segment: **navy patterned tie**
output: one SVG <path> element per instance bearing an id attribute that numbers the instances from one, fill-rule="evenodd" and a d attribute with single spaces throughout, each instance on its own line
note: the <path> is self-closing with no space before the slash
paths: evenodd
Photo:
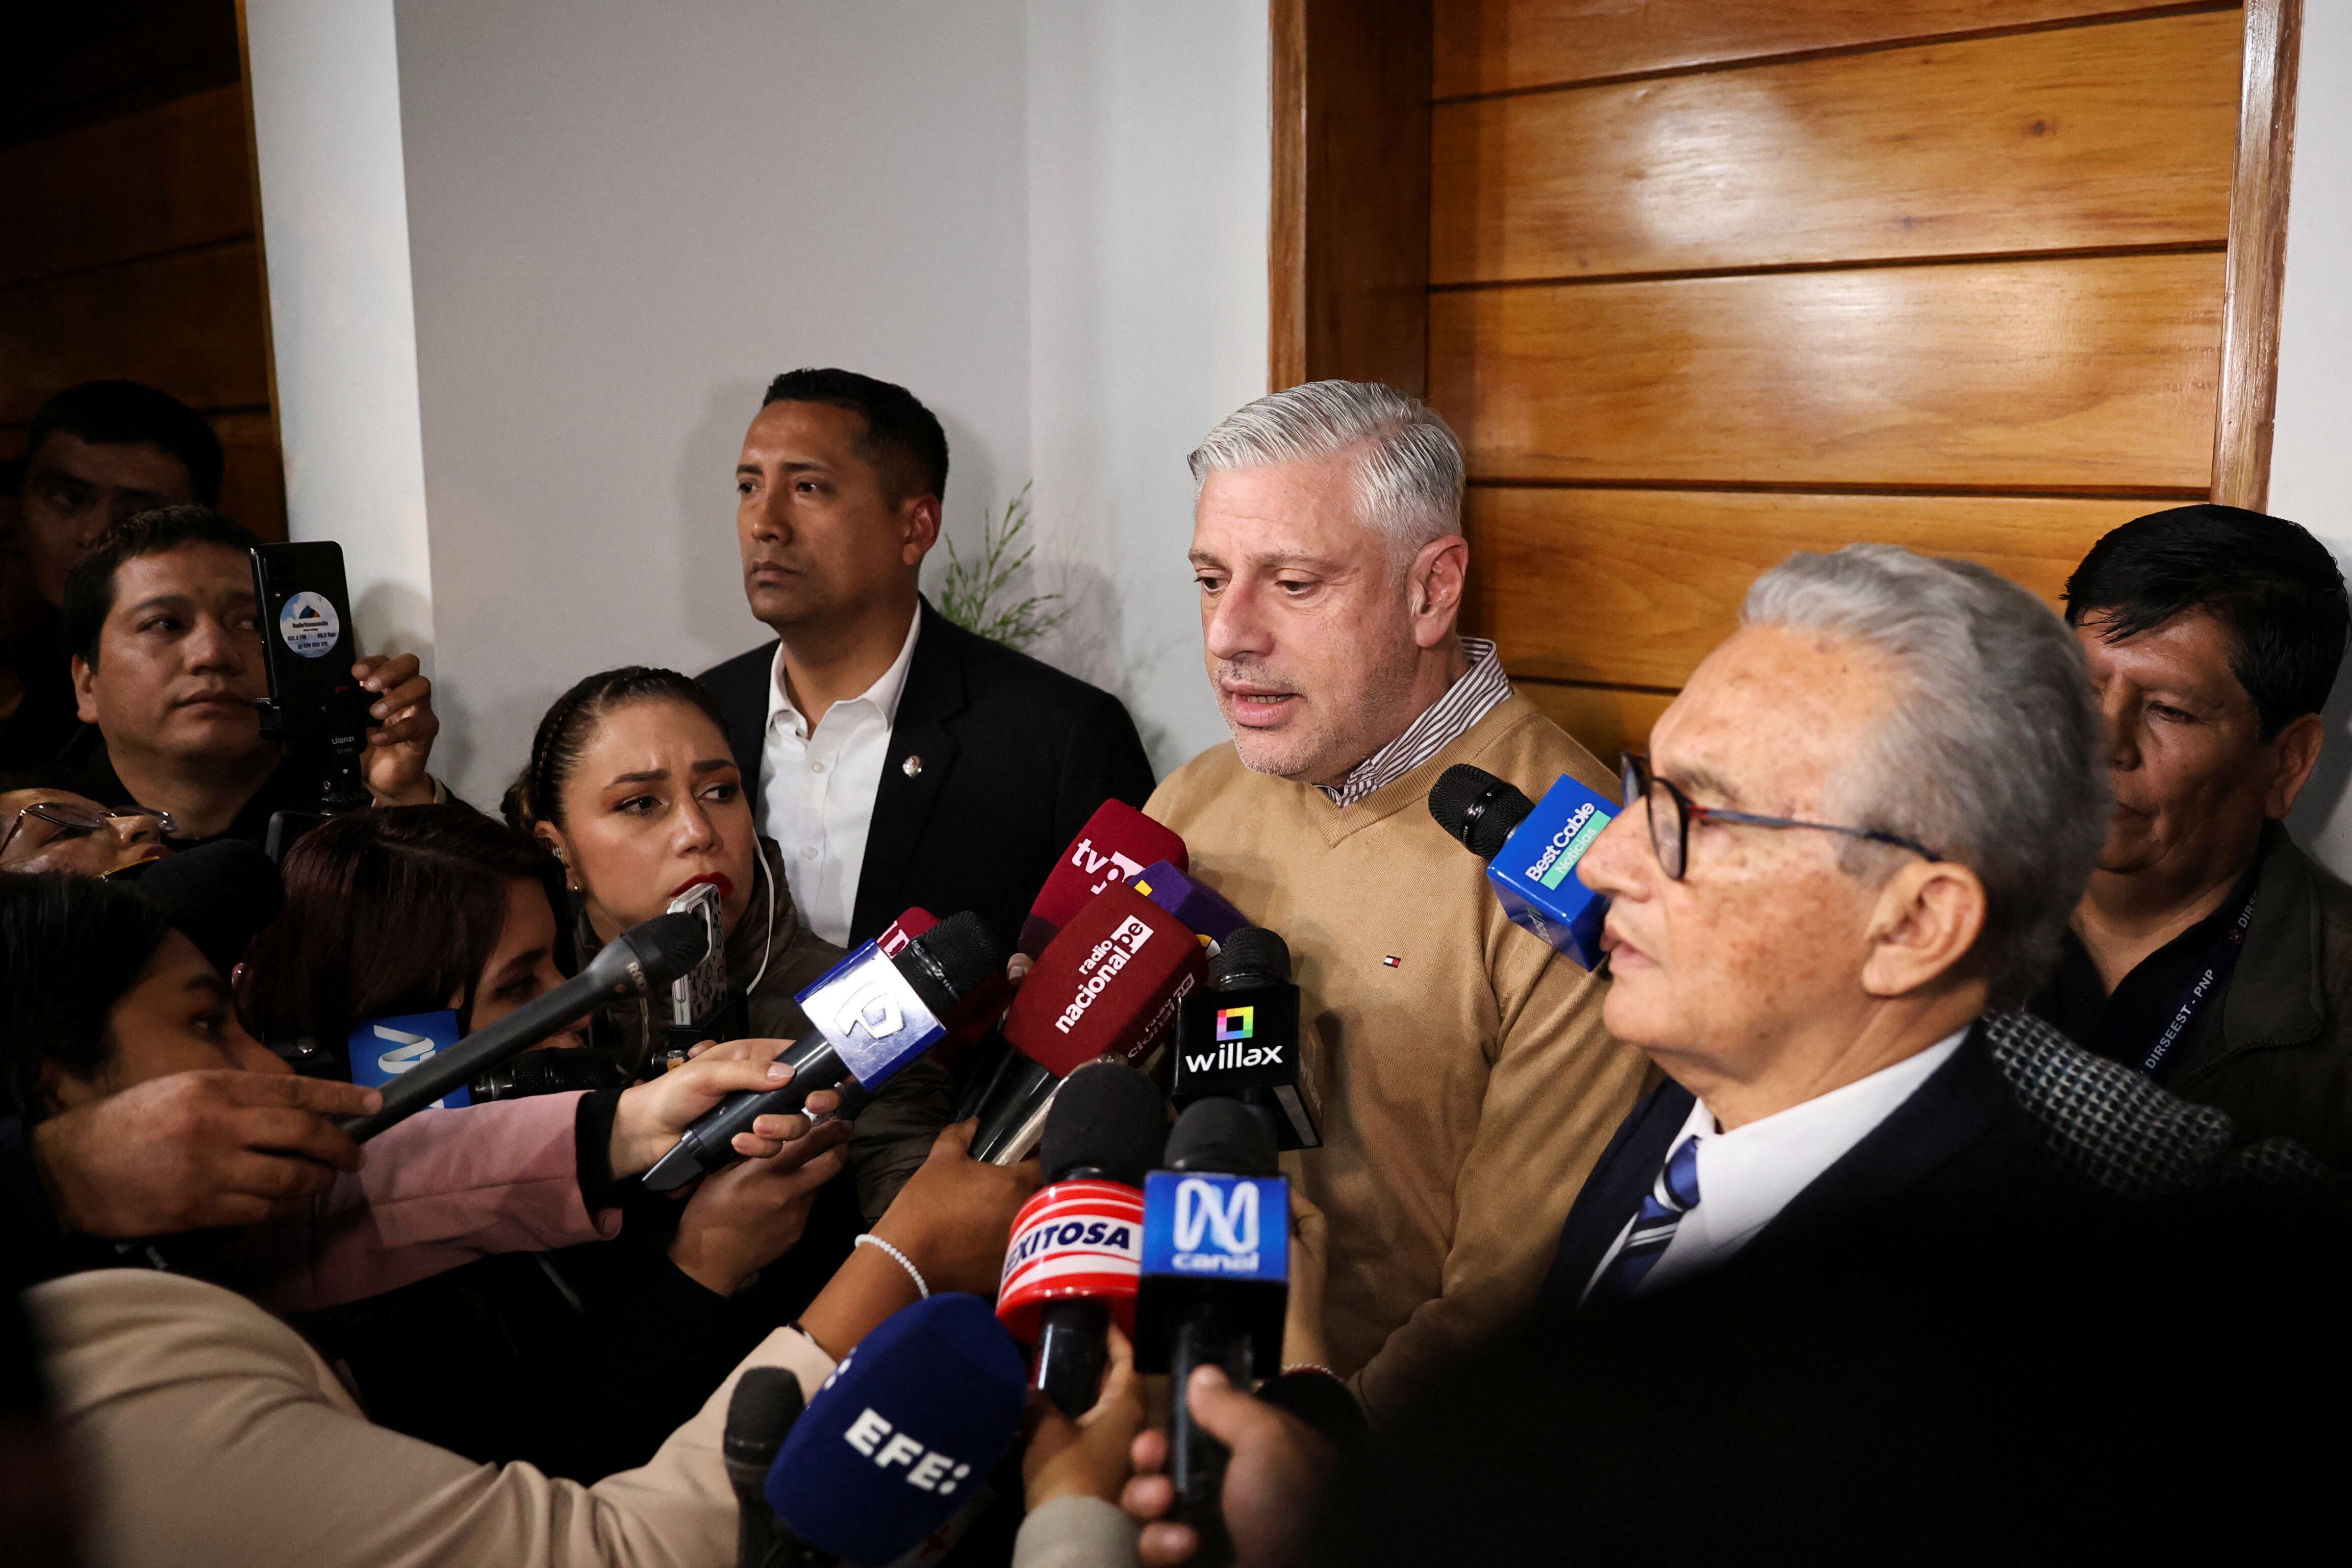
<path id="1" fill-rule="evenodd" d="M 1696 1166 L 1698 1138 L 1695 1133 L 1685 1138 L 1670 1154 L 1634 1219 L 1625 1241 L 1586 1295 L 1586 1306 L 1626 1300 L 1669 1246 L 1684 1215 L 1700 1202 Z"/>

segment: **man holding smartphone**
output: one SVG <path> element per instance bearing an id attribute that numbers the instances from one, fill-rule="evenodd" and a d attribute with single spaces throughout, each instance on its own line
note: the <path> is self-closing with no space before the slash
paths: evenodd
<path id="1" fill-rule="evenodd" d="M 256 542 L 243 528 L 207 508 L 186 504 L 142 512 L 112 526 L 71 572 L 64 595 L 64 622 L 82 732 L 68 748 L 67 759 L 86 770 L 89 796 L 110 805 L 134 804 L 170 816 L 169 842 L 181 847 L 231 836 L 261 845 L 276 811 L 316 809 L 320 781 L 284 763 L 278 747 L 262 738 L 256 703 L 268 693 L 249 552 Z M 370 795 L 380 805 L 427 804 L 446 795 L 425 770 L 438 722 L 415 655 L 359 659 L 352 676 L 373 698 L 369 740 L 359 763 Z"/>

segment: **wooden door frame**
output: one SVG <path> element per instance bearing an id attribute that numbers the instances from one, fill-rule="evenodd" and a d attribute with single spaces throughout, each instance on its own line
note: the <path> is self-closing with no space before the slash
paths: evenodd
<path id="1" fill-rule="evenodd" d="M 1269 237 L 1269 390 L 1327 377 L 1382 380 L 1417 395 L 1426 394 L 1433 0 L 1270 0 L 1272 201 Z M 2246 0 L 2240 117 L 2232 178 L 2210 496 L 2216 501 L 2260 510 L 2266 504 L 2276 395 L 2277 359 L 2303 0 Z"/>

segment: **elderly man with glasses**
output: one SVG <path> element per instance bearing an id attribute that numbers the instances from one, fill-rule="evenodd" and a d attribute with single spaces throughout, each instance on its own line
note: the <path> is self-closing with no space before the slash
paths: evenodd
<path id="1" fill-rule="evenodd" d="M 174 829 L 170 816 L 134 805 L 106 806 L 69 787 L 79 779 L 68 770 L 62 768 L 0 775 L 0 870 L 21 872 L 58 871 L 101 878 L 170 854 L 163 838 Z"/>
<path id="2" fill-rule="evenodd" d="M 1541 1301 L 1549 1311 L 1613 1302 L 1738 1258 L 1786 1258 L 1811 1247 L 1864 1245 L 1883 1226 L 1964 1222 L 2021 1201 L 2046 1215 L 2101 1191 L 2131 1195 L 2192 1187 L 2235 1165 L 2256 1177 L 2303 1163 L 2291 1145 L 2242 1149 L 2226 1116 L 2169 1097 L 2021 1015 L 2009 1014 L 2045 978 L 2099 851 L 2109 810 L 2101 726 L 2082 651 L 2060 620 L 2029 594 L 1980 567 L 1858 544 L 1828 555 L 1799 554 L 1752 585 L 1737 631 L 1705 660 L 1653 731 L 1651 755 L 1623 762 L 1625 807 L 1580 863 L 1580 877 L 1612 900 L 1602 939 L 1612 979 L 1602 1014 L 1611 1033 L 1642 1048 L 1666 1078 L 1628 1117 L 1570 1211 Z"/>

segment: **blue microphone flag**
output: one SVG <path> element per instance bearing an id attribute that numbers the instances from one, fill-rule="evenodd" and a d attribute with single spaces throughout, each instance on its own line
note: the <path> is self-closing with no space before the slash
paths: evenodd
<path id="1" fill-rule="evenodd" d="M 1488 863 L 1487 879 L 1511 921 L 1590 971 L 1601 958 L 1599 940 L 1609 900 L 1585 887 L 1575 874 L 1578 863 L 1621 808 L 1565 774 L 1555 783 Z"/>
<path id="2" fill-rule="evenodd" d="M 871 1091 L 945 1037 L 946 1029 L 877 943 L 869 940 L 795 996 L 806 1016 L 834 1048 L 859 1086 Z"/>
<path id="3" fill-rule="evenodd" d="M 385 1016 L 362 1021 L 351 1030 L 346 1045 L 352 1082 L 362 1087 L 382 1089 L 402 1075 L 457 1044 L 460 1037 L 457 1013 L 449 1008 L 422 1014 Z M 425 1109 L 462 1108 L 471 1104 L 467 1089 L 462 1085 L 452 1089 Z"/>
<path id="4" fill-rule="evenodd" d="M 1027 1373 L 1022 1353 L 986 1301 L 969 1294 L 941 1292 L 902 1310 L 879 1326 L 837 1365 L 793 1427 L 770 1471 L 764 1494 L 779 1517 L 807 1543 L 855 1563 L 885 1564 L 916 1545 L 948 1521 L 1010 1448 L 1020 1428 Z"/>

